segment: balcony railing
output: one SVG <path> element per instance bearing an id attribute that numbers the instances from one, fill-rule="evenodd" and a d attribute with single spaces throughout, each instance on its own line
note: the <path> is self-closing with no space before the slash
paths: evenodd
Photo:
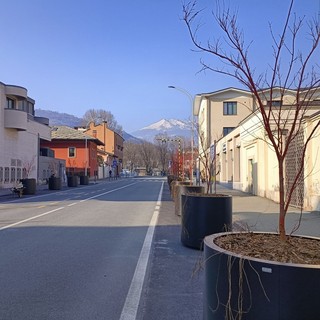
<path id="1" fill-rule="evenodd" d="M 27 131 L 27 119 L 28 121 L 27 113 L 21 110 L 13 109 L 4 109 L 4 127 L 9 129 L 15 129 L 23 131 Z"/>

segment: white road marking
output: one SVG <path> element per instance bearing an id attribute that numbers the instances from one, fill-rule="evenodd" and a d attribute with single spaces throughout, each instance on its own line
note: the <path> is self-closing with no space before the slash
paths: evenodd
<path id="1" fill-rule="evenodd" d="M 38 218 L 52 213 L 63 209 L 66 207 L 60 207 L 55 209 L 29 218 L 1 227 L 0 226 L 0 231 L 19 225 L 26 222 L 31 221 Z M 105 192 L 82 200 L 78 202 L 72 203 L 68 205 L 69 207 L 77 204 L 91 199 L 96 198 L 105 194 L 117 191 L 119 190 L 133 185 L 137 183 L 133 183 L 128 185 Z M 52 203 L 54 204 L 58 203 L 56 202 L 57 203 Z"/>
<path id="2" fill-rule="evenodd" d="M 159 214 L 159 210 L 157 208 L 154 212 L 151 220 L 149 226 L 140 255 L 135 271 L 128 293 L 126 299 L 120 318 L 120 320 L 136 320 L 137 312 L 141 296 L 142 288 L 145 276 L 149 258 L 155 227 L 156 226 Z M 158 198 L 157 205 L 160 206 L 161 202 L 161 198 L 163 190 L 163 181 L 161 187 Z"/>
<path id="3" fill-rule="evenodd" d="M 108 192 L 101 193 L 97 195 L 90 197 L 86 199 L 84 199 L 78 202 L 80 203 L 96 198 L 106 194 L 111 193 L 115 191 L 116 191 L 126 188 L 135 184 L 136 184 L 136 182 L 128 185 L 126 185 L 112 190 L 106 191 Z"/>
<path id="4" fill-rule="evenodd" d="M 7 229 L 20 224 L 30 221 L 35 219 L 52 213 L 60 210 L 64 209 L 64 207 L 60 207 L 55 209 L 41 214 L 36 216 L 31 217 L 27 219 L 22 220 L 17 222 L 0 228 L 0 231 Z"/>
<path id="5" fill-rule="evenodd" d="M 72 203 L 67 205 L 69 207 L 73 206 L 77 204 L 77 202 Z"/>

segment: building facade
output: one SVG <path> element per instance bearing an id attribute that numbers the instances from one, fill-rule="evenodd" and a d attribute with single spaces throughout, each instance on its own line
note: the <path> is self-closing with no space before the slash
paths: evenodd
<path id="1" fill-rule="evenodd" d="M 98 147 L 98 155 L 102 156 L 103 162 L 102 174 L 104 178 L 109 175 L 109 171 L 111 170 L 114 176 L 118 176 L 122 170 L 123 158 L 123 144 L 124 140 L 122 136 L 116 132 L 107 127 L 107 122 L 103 122 L 97 125 L 93 122 L 90 122 L 87 129 L 84 131 L 86 134 L 98 139 L 104 144 L 99 146 Z"/>
<path id="2" fill-rule="evenodd" d="M 65 160 L 66 168 L 66 176 L 79 175 L 77 176 L 86 175 L 90 177 L 94 177 L 98 175 L 98 156 L 97 147 L 104 144 L 99 140 L 78 130 L 65 126 L 53 126 L 51 132 L 51 141 L 43 141 L 41 145 L 42 148 L 49 148 L 54 151 L 56 157 Z"/>
<path id="3" fill-rule="evenodd" d="M 1 152 L 0 161 L 0 188 L 10 188 L 19 180 L 23 178 L 33 178 L 39 180 L 41 175 L 40 170 L 40 145 L 42 141 L 50 141 L 51 137 L 50 134 L 49 119 L 35 116 L 34 110 L 35 102 L 32 98 L 28 97 L 27 89 L 23 87 L 14 85 L 8 85 L 0 82 L 0 148 Z"/>
<path id="4" fill-rule="evenodd" d="M 251 102 L 252 112 L 241 120 L 234 129 L 219 139 L 215 140 L 215 144 L 211 141 L 210 149 L 215 151 L 215 157 L 217 172 L 216 178 L 220 183 L 228 185 L 233 188 L 271 199 L 278 202 L 279 198 L 278 161 L 274 150 L 268 141 L 261 114 L 255 107 L 255 102 L 252 98 Z M 298 207 L 302 205 L 307 210 L 320 210 L 320 172 L 319 168 L 320 154 L 319 128 L 307 147 L 305 159 L 303 179 L 293 193 L 291 204 Z M 320 87 L 311 94 L 308 103 L 308 107 L 304 112 L 301 127 L 287 155 L 285 163 L 285 184 L 290 185 L 298 168 L 301 152 L 307 136 L 320 120 Z M 267 89 L 260 92 L 263 105 L 275 108 L 282 107 L 282 112 L 287 113 L 289 122 L 294 120 L 290 115 L 289 106 L 294 105 L 295 90 L 286 90 L 284 95 L 282 90 L 273 89 L 271 102 L 268 98 L 270 94 Z M 270 126 L 272 130 L 278 129 L 274 119 L 270 119 Z M 281 137 L 286 140 L 286 130 L 283 130 Z M 225 124 L 224 122 L 219 125 L 219 131 Z M 199 129 L 203 131 L 201 122 L 199 121 Z M 205 128 L 213 124 L 206 123 Z"/>

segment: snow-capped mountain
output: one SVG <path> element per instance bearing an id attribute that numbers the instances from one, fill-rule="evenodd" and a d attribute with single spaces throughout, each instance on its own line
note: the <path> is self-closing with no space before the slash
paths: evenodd
<path id="1" fill-rule="evenodd" d="M 168 119 L 163 119 L 159 121 L 148 126 L 131 133 L 134 136 L 141 139 L 153 142 L 155 137 L 162 134 L 171 137 L 178 137 L 176 136 L 185 137 L 190 137 L 190 126 L 188 123 L 181 120 L 172 119 L 166 120 Z"/>
<path id="2" fill-rule="evenodd" d="M 130 141 L 135 143 L 139 143 L 142 141 L 140 139 L 149 141 L 154 143 L 154 138 L 158 135 L 162 134 L 171 137 L 183 137 L 190 138 L 190 124 L 184 121 L 172 119 L 167 120 L 163 119 L 159 121 L 148 126 L 129 134 L 123 130 L 123 136 L 126 141 Z M 50 125 L 64 125 L 72 127 L 81 125 L 82 119 L 72 115 L 64 113 L 60 113 L 55 111 L 36 109 L 35 112 L 36 116 L 44 117 L 49 118 Z"/>

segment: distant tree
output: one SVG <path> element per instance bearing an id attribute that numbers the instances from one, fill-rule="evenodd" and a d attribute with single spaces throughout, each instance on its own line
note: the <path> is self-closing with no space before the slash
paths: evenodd
<path id="1" fill-rule="evenodd" d="M 107 127 L 116 132 L 121 135 L 122 135 L 123 130 L 121 125 L 119 125 L 114 116 L 111 112 L 106 110 L 100 109 L 88 109 L 90 110 L 86 111 L 83 117 L 83 125 L 85 126 L 91 121 L 95 123 L 95 124 L 99 124 L 103 122 L 107 122 Z"/>
<path id="2" fill-rule="evenodd" d="M 145 141 L 139 145 L 139 148 L 141 159 L 145 166 L 147 173 L 151 173 L 153 165 L 155 158 L 155 145 L 149 142 Z"/>
<path id="3" fill-rule="evenodd" d="M 168 167 L 168 163 L 170 154 L 169 144 L 168 146 L 167 140 L 168 140 L 166 135 L 157 135 L 155 138 L 155 146 L 158 158 L 158 161 L 161 167 L 162 172 L 166 172 Z"/>
<path id="4" fill-rule="evenodd" d="M 123 160 L 125 168 L 128 168 L 131 172 L 133 171 L 135 167 L 139 166 L 140 162 L 139 151 L 139 144 L 137 143 L 126 141 L 124 142 L 123 155 Z"/>
<path id="5" fill-rule="evenodd" d="M 23 173 L 23 178 L 29 178 L 29 176 L 35 169 L 36 160 L 36 156 L 35 155 L 30 159 L 25 159 L 22 161 Z"/>

